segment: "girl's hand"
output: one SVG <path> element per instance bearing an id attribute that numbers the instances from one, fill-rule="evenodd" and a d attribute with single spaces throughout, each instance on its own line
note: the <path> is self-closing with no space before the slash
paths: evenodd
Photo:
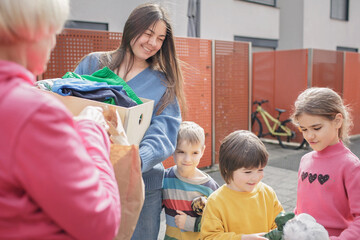
<path id="1" fill-rule="evenodd" d="M 179 210 L 176 210 L 176 212 L 180 215 L 176 215 L 175 218 L 175 223 L 177 227 L 183 230 L 184 229 L 186 220 L 187 214 L 186 214 L 183 212 Z"/>
<path id="2" fill-rule="evenodd" d="M 258 233 L 254 234 L 242 235 L 242 236 L 241 240 L 269 240 L 263 236 L 267 233 L 263 232 L 265 233 Z"/>

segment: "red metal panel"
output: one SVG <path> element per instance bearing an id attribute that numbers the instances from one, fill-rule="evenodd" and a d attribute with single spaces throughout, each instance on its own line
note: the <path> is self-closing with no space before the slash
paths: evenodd
<path id="1" fill-rule="evenodd" d="M 282 114 L 280 120 L 284 120 L 290 117 L 293 107 L 294 103 L 301 92 L 307 88 L 308 50 L 304 49 L 302 50 L 280 51 L 276 51 L 276 73 L 275 77 L 276 81 L 274 94 L 275 98 L 274 103 L 276 108 L 284 109 L 287 111 Z M 296 126 L 291 124 L 286 125 L 291 128 L 296 134 L 296 138 L 291 141 L 301 142 L 303 139 L 302 134 L 298 130 Z M 277 112 L 273 114 L 275 117 L 278 113 Z"/>
<path id="2" fill-rule="evenodd" d="M 282 119 L 286 119 L 290 116 L 293 105 L 299 93 L 306 89 L 307 87 L 308 50 L 302 49 L 304 50 L 276 51 L 275 75 L 274 100 L 274 106 L 277 108 L 284 109 L 288 112 L 282 114 Z"/>
<path id="3" fill-rule="evenodd" d="M 312 71 L 313 71 L 312 78 L 312 86 L 317 87 L 328 87 L 332 89 L 338 93 L 342 96 L 343 90 L 343 70 L 344 52 L 324 50 L 313 49 L 313 62 Z"/>
<path id="4" fill-rule="evenodd" d="M 249 95 L 249 43 L 241 42 L 215 41 L 215 106 L 215 142 L 216 162 L 218 162 L 218 152 L 220 145 L 220 143 L 224 137 L 235 130 L 244 129 L 248 129 Z"/>
<path id="5" fill-rule="evenodd" d="M 82 30 L 74 29 L 64 29 L 62 33 L 57 36 L 57 43 L 55 49 L 52 51 L 50 59 L 47 66 L 47 70 L 40 79 L 43 78 L 43 79 L 52 78 L 62 77 L 66 72 L 74 70 L 76 65 L 80 59 L 86 55 L 91 52 L 100 51 L 107 51 L 116 49 L 120 43 L 122 34 L 120 33 L 101 31 Z"/>
<path id="6" fill-rule="evenodd" d="M 274 108 L 279 108 L 287 111 L 281 115 L 280 120 L 284 120 L 289 118 L 294 103 L 299 93 L 307 88 L 308 50 L 302 50 L 277 51 L 269 52 L 258 52 L 253 54 L 253 101 L 256 100 L 266 99 L 270 102 L 261 106 L 273 116 L 275 117 L 279 114 Z M 263 122 L 264 132 L 269 132 L 261 117 L 259 119 Z M 294 129 L 296 128 L 291 125 L 288 126 Z M 256 109 L 253 105 L 253 111 Z M 274 139 L 269 136 L 268 138 Z M 300 137 L 298 137 L 299 142 Z"/>
<path id="7" fill-rule="evenodd" d="M 359 92 L 360 88 L 360 67 L 359 69 L 360 63 L 360 54 L 356 53 L 346 53 L 345 58 L 344 80 L 343 91 L 343 96 L 345 104 L 348 104 L 352 110 L 351 112 L 353 119 L 353 128 L 350 135 L 360 134 L 360 96 Z"/>
<path id="8" fill-rule="evenodd" d="M 253 71 L 252 94 L 252 102 L 257 101 L 264 100 L 268 100 L 270 101 L 262 106 L 265 110 L 272 114 L 273 114 L 275 106 L 274 104 L 275 100 L 275 94 L 274 96 L 275 86 L 275 57 L 276 51 L 271 51 L 267 52 L 259 52 L 253 53 Z M 252 105 L 252 112 L 255 111 L 255 107 L 256 106 Z"/>
<path id="9" fill-rule="evenodd" d="M 212 51 L 211 46 L 211 40 L 207 40 L 195 38 L 183 38 L 177 37 L 175 43 L 178 56 L 182 62 L 182 70 L 184 78 L 185 93 L 187 102 L 188 111 L 183 120 L 193 121 L 203 127 L 205 132 L 205 141 L 206 149 L 198 167 L 206 167 L 211 165 L 212 153 L 212 135 L 211 116 L 212 112 L 211 105 L 211 54 Z M 164 166 L 167 167 L 174 165 L 174 159 L 170 158 L 163 162 Z"/>

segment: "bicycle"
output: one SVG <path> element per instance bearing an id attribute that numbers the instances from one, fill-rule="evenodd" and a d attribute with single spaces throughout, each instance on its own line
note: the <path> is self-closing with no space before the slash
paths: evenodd
<path id="1" fill-rule="evenodd" d="M 273 137 L 277 138 L 280 146 L 284 148 L 292 149 L 296 149 L 307 148 L 308 144 L 306 140 L 302 138 L 302 135 L 299 129 L 294 126 L 291 129 L 288 125 L 293 120 L 287 119 L 283 121 L 280 121 L 280 115 L 286 111 L 286 110 L 275 108 L 276 111 L 278 111 L 278 115 L 276 118 L 269 114 L 261 105 L 270 101 L 266 100 L 262 100 L 260 101 L 254 101 L 252 105 L 257 105 L 255 111 L 251 115 L 251 126 L 252 132 L 256 134 L 260 138 L 269 135 Z M 263 126 L 260 120 L 257 115 L 260 114 L 269 132 L 263 133 Z M 293 141 L 297 135 L 303 139 L 300 143 Z M 271 121 L 272 125 L 268 122 Z M 285 142 L 290 144 L 284 144 Z"/>

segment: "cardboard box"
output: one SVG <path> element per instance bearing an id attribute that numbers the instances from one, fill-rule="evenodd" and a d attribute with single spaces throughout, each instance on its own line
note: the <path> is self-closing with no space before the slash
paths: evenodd
<path id="1" fill-rule="evenodd" d="M 155 101 L 143 98 L 139 98 L 143 101 L 143 104 L 128 108 L 117 106 L 115 106 L 119 114 L 125 131 L 127 135 L 129 143 L 138 145 L 142 139 L 144 135 L 150 124 L 154 106 L 154 102 Z M 72 96 L 63 96 L 53 92 L 41 90 L 54 96 L 64 103 L 64 104 L 70 111 L 75 117 L 87 106 L 114 106 L 109 104 Z"/>

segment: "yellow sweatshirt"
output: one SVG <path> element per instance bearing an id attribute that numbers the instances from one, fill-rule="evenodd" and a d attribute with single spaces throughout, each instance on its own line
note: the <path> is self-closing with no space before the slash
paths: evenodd
<path id="1" fill-rule="evenodd" d="M 252 192 L 239 192 L 231 189 L 224 185 L 211 194 L 207 201 L 201 223 L 201 239 L 241 239 L 241 234 L 251 234 L 263 232 L 268 232 L 276 227 L 275 218 L 283 209 L 273 189 L 264 183 L 260 182 L 254 189 Z"/>

